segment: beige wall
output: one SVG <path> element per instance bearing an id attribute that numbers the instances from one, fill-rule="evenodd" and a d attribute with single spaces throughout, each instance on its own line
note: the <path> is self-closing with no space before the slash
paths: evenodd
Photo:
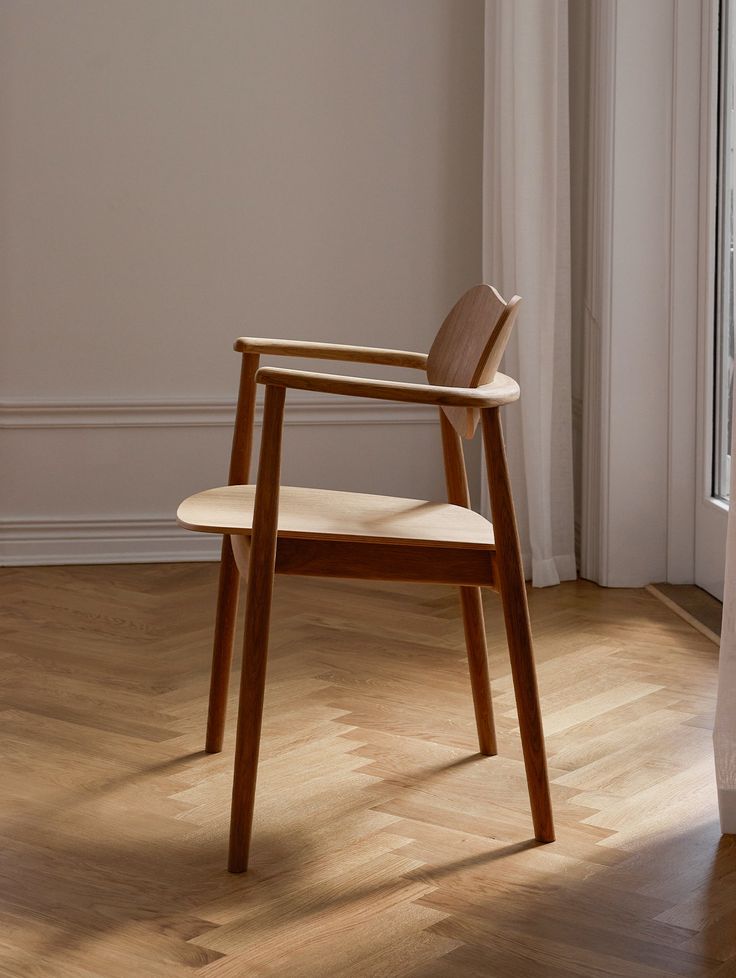
<path id="1" fill-rule="evenodd" d="M 454 297 L 480 277 L 483 0 L 213 0 L 5 0 L 0 6 L 0 245 L 1 391 L 6 479 L 2 507 L 8 560 L 184 556 L 195 553 L 168 521 L 180 495 L 223 481 L 226 470 L 228 402 L 233 396 L 238 364 L 230 348 L 233 337 L 246 332 L 425 349 Z M 401 407 L 321 403 L 294 406 L 286 446 L 286 477 L 297 483 L 431 496 L 442 492 L 438 434 L 431 415 L 416 410 L 401 424 Z"/>

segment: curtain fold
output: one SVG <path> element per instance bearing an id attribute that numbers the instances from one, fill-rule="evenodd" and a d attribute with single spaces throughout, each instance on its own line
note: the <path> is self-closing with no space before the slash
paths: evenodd
<path id="1" fill-rule="evenodd" d="M 713 739 L 721 830 L 725 834 L 736 834 L 736 581 L 736 464 L 732 464 L 730 484 L 730 504 L 727 529 L 723 612 L 719 664 L 718 690 Z M 732 438 L 736 428 L 736 397 L 733 401 Z M 731 452 L 732 459 L 736 445 L 732 445 Z"/>
<path id="2" fill-rule="evenodd" d="M 526 571 L 535 586 L 553 585 L 576 577 L 574 534 L 571 383 L 570 151 L 569 146 L 568 32 L 568 0 L 486 0 L 486 60 L 484 156 L 483 276 L 508 299 L 516 292 L 523 297 L 517 326 L 506 354 L 503 370 L 519 380 L 522 392 L 520 404 L 504 412 L 504 425 Z M 484 485 L 484 508 L 488 510 L 487 489 Z"/>

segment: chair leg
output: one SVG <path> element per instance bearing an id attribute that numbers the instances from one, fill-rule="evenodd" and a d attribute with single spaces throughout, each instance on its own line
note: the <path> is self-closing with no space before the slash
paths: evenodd
<path id="1" fill-rule="evenodd" d="M 475 587 L 460 587 L 460 595 L 471 684 L 480 752 L 488 756 L 494 756 L 497 752 L 487 655 L 485 628 L 480 588 Z M 448 501 L 455 505 L 470 509 L 470 499 L 461 438 L 441 407 L 439 413 Z"/>
<path id="2" fill-rule="evenodd" d="M 269 616 L 274 574 L 262 573 L 258 596 L 251 597 L 250 588 L 246 608 L 247 621 L 253 624 L 247 630 L 244 646 L 233 785 L 230 833 L 229 871 L 233 873 L 245 872 L 248 865 L 255 797 L 265 684 L 269 633 Z M 252 555 L 255 559 L 257 555 L 254 547 Z M 253 580 L 256 574 L 251 574 L 248 580 Z"/>
<path id="3" fill-rule="evenodd" d="M 498 408 L 482 410 L 482 421 L 496 549 L 496 564 L 503 607 L 526 774 L 536 838 L 542 842 L 552 842 L 555 838 L 543 731 L 527 599 L 518 534 Z"/>
<path id="4" fill-rule="evenodd" d="M 238 874 L 247 870 L 254 808 L 264 695 L 277 538 L 281 439 L 285 389 L 267 385 L 258 479 L 255 498 L 247 590 L 243 663 L 241 678 L 234 770 L 228 870 Z"/>
<path id="5" fill-rule="evenodd" d="M 501 583 L 501 592 L 514 687 L 535 836 L 540 842 L 553 842 L 555 837 L 547 768 L 544 738 L 525 586 L 522 577 L 520 581 L 505 581 Z"/>
<path id="6" fill-rule="evenodd" d="M 205 750 L 209 753 L 217 753 L 222 750 L 224 734 L 230 673 L 237 616 L 240 577 L 233 553 L 230 536 L 224 536 L 222 545 L 211 675 Z"/>
<path id="7" fill-rule="evenodd" d="M 481 590 L 477 587 L 460 587 L 460 594 L 469 669 L 480 752 L 488 756 L 496 755 L 497 749 L 493 711 Z"/>
<path id="8" fill-rule="evenodd" d="M 233 643 L 237 614 L 240 576 L 233 550 L 232 538 L 225 535 L 222 544 L 208 716 L 205 750 L 211 754 L 222 751 Z M 250 463 L 256 391 L 255 377 L 260 361 L 259 354 L 246 353 L 242 356 L 240 380 L 229 472 L 229 485 L 247 484 Z"/>

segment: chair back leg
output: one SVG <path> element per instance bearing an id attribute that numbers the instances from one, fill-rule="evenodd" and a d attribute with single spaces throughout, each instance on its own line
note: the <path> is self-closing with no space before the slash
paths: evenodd
<path id="1" fill-rule="evenodd" d="M 459 587 L 470 679 L 480 753 L 493 757 L 497 752 L 496 738 L 481 591 L 479 587 Z M 441 407 L 439 411 L 448 502 L 470 509 L 470 499 L 461 438 Z"/>
<path id="2" fill-rule="evenodd" d="M 487 756 L 496 756 L 497 749 L 484 618 L 481 591 L 479 587 L 459 587 L 466 647 L 477 732 L 480 753 Z"/>
<path id="3" fill-rule="evenodd" d="M 541 843 L 555 840 L 544 739 L 533 650 L 530 622 L 519 540 L 498 407 L 482 410 L 483 434 L 496 547 L 497 572 L 504 614 L 512 673 L 535 836 Z"/>
<path id="4" fill-rule="evenodd" d="M 212 661 L 205 749 L 209 753 L 220 753 L 223 744 L 234 637 L 237 617 L 240 577 L 229 536 L 224 536 L 222 544 Z M 247 484 L 250 464 L 256 389 L 255 376 L 260 360 L 259 355 L 245 353 L 242 358 L 240 383 L 229 471 L 229 485 Z"/>
<path id="5" fill-rule="evenodd" d="M 224 536 L 222 542 L 210 683 L 205 749 L 209 753 L 220 753 L 223 745 L 230 673 L 237 616 L 240 579 L 229 536 Z"/>
<path id="6" fill-rule="evenodd" d="M 252 537 L 247 587 L 244 647 L 237 729 L 230 831 L 229 871 L 237 873 L 247 870 L 255 795 L 265 682 L 271 606 L 277 541 L 281 448 L 285 388 L 267 385 L 257 485 L 254 504 Z"/>

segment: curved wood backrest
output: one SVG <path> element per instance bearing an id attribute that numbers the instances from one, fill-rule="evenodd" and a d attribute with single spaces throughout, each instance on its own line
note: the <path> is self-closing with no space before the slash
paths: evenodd
<path id="1" fill-rule="evenodd" d="M 484 283 L 470 289 L 459 299 L 444 321 L 430 349 L 427 365 L 427 376 L 430 383 L 443 386 L 477 387 L 491 382 L 495 376 L 512 330 L 521 298 L 515 295 L 507 304 L 494 288 Z M 468 438 L 473 436 L 480 417 L 479 410 L 460 407 L 443 407 L 448 419 L 461 436 Z"/>

